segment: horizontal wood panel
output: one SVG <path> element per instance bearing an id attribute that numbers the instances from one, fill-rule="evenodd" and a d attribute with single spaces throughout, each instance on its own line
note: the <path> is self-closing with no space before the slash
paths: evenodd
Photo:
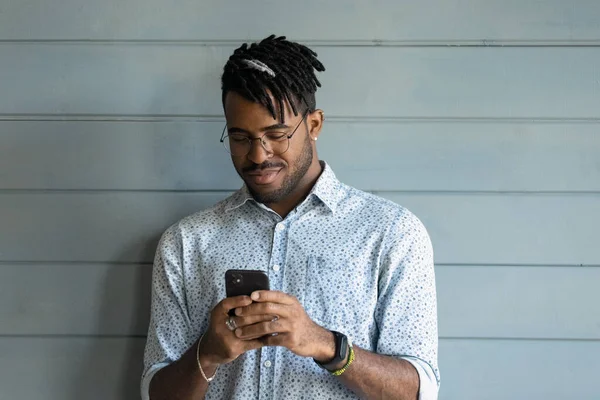
<path id="1" fill-rule="evenodd" d="M 21 338 L 1 337 L 0 342 L 0 399 L 53 400 L 127 400 L 140 398 L 139 384 L 142 371 L 143 350 L 146 338 L 135 339 L 119 338 Z"/>
<path id="2" fill-rule="evenodd" d="M 597 289 L 600 278 L 600 268 L 570 267 L 444 266 L 436 268 L 436 278 L 438 297 L 439 334 L 444 337 L 531 338 L 556 339 L 564 338 L 575 339 L 600 339 L 600 316 L 595 305 L 600 304 L 600 294 Z"/>
<path id="3" fill-rule="evenodd" d="M 206 208 L 226 197 L 229 193 L 220 192 L 208 193 L 154 193 L 118 192 L 68 193 L 56 192 L 45 194 L 0 194 L 0 245 L 0 260 L 23 261 L 94 261 L 149 262 L 153 261 L 156 245 L 165 229 L 185 216 Z"/>
<path id="4" fill-rule="evenodd" d="M 152 265 L 108 264 L 0 264 L 0 335 L 146 335 L 149 321 Z"/>
<path id="5" fill-rule="evenodd" d="M 567 399 L 595 400 L 600 389 L 596 374 L 600 367 L 600 362 L 597 355 L 600 351 L 600 341 L 542 341 L 464 340 L 448 339 L 440 341 L 440 354 L 439 359 L 442 377 L 440 400 L 462 399 L 469 400 L 502 400 L 509 398 L 560 400 Z M 145 339 L 105 338 L 8 338 L 0 338 L 0 397 L 10 399 L 47 400 L 111 399 L 120 400 L 139 398 L 139 377 L 141 373 L 141 363 Z"/>
<path id="6" fill-rule="evenodd" d="M 600 195 L 488 195 L 450 194 L 401 194 L 389 192 L 382 195 L 405 206 L 423 220 L 432 237 L 438 263 L 467 264 L 526 264 L 557 265 L 600 264 L 596 232 L 600 222 Z M 152 262 L 156 244 L 163 231 L 181 217 L 207 207 L 228 194 L 223 192 L 197 193 L 146 193 L 126 192 L 34 193 L 4 192 L 0 197 L 0 261 L 59 261 Z"/>
<path id="7" fill-rule="evenodd" d="M 600 18 L 600 8 L 595 0 L 566 1 L 562 0 L 508 0 L 461 0 L 416 2 L 407 0 L 380 0 L 368 3 L 358 0 L 346 1 L 342 7 L 336 2 L 323 2 L 308 0 L 302 2 L 288 1 L 236 2 L 235 7 L 217 0 L 192 1 L 186 0 L 171 4 L 156 0 L 146 1 L 140 0 L 92 2 L 81 3 L 75 0 L 68 0 L 52 5 L 42 0 L 23 0 L 7 3 L 0 14 L 0 38 L 7 39 L 93 39 L 236 40 L 242 38 L 261 38 L 271 33 L 284 34 L 303 40 L 423 40 L 446 41 L 486 39 L 491 40 L 560 40 L 565 41 L 599 39 L 597 22 Z M 312 9 L 310 24 L 290 23 L 290 18 L 307 13 Z M 256 22 L 252 15 L 260 16 L 260 24 Z"/>
<path id="8" fill-rule="evenodd" d="M 329 162 L 340 179 L 349 184 L 365 190 L 480 191 L 600 191 L 600 124 L 566 123 L 398 122 L 351 122 L 327 121 L 318 144 L 319 156 Z M 0 121 L 0 189 L 109 189 L 132 190 L 236 190 L 240 185 L 240 180 L 218 140 L 224 122 L 200 122 Z"/>
<path id="9" fill-rule="evenodd" d="M 600 280 L 600 268 L 554 267 L 492 267 L 441 266 L 436 268 L 438 300 L 439 334 L 443 337 L 574 339 L 600 339 L 600 317 L 594 309 L 600 302 L 597 284 Z M 148 328 L 152 265 L 70 264 L 0 264 L 0 335 L 145 335 Z"/>
<path id="10" fill-rule="evenodd" d="M 36 121 L 0 122 L 0 189 L 76 189 L 163 190 L 235 190 L 241 186 L 241 181 L 234 169 L 229 155 L 219 141 L 225 122 L 221 122 L 84 122 Z"/>
<path id="11" fill-rule="evenodd" d="M 600 118 L 600 88 L 596 66 L 600 64 L 600 48 L 444 48 L 324 47 L 317 50 L 328 71 L 320 76 L 323 86 L 318 95 L 318 104 L 330 115 L 342 116 L 401 117 L 503 117 Z M 0 44 L 0 92 L 12 95 L 0 97 L 0 113 L 11 114 L 133 114 L 222 115 L 220 80 L 223 65 L 233 50 L 234 46 L 94 45 L 54 44 L 28 45 Z"/>
<path id="12" fill-rule="evenodd" d="M 600 342 L 572 341 L 513 341 L 491 340 L 478 341 L 449 339 L 441 340 L 439 360 L 442 379 L 440 391 L 440 400 L 454 400 L 458 399 L 473 400 L 537 399 L 554 400 L 572 399 L 595 400 L 600 392 L 600 381 L 595 377 L 600 367 L 600 360 L 597 356 L 600 352 Z"/>
<path id="13" fill-rule="evenodd" d="M 596 231 L 600 223 L 600 194 L 578 195 L 471 195 L 467 194 L 445 195 L 414 195 L 388 192 L 381 195 L 406 207 L 418 216 L 425 224 L 431 234 L 437 263 L 494 264 L 587 265 L 600 263 Z"/>

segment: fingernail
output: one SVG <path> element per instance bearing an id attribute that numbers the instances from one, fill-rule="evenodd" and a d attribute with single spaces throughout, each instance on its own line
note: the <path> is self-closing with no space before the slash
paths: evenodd
<path id="1" fill-rule="evenodd" d="M 254 292 L 251 294 L 251 298 L 254 300 L 258 300 L 260 296 L 258 292 Z"/>
<path id="2" fill-rule="evenodd" d="M 242 309 L 240 308 L 236 308 L 235 313 L 237 316 L 241 316 L 242 314 Z"/>

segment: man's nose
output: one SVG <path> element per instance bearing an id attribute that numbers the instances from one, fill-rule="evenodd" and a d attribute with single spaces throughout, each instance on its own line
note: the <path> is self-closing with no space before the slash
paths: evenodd
<path id="1" fill-rule="evenodd" d="M 249 160 L 258 165 L 262 164 L 265 161 L 270 158 L 271 158 L 272 154 L 271 154 L 264 148 L 262 138 L 258 138 L 251 141 L 251 145 L 250 150 L 247 156 Z"/>

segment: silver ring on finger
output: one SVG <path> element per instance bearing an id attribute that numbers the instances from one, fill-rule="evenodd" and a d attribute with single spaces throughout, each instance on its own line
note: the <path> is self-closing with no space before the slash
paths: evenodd
<path id="1" fill-rule="evenodd" d="M 229 330 L 234 332 L 237 327 L 235 320 L 231 316 L 226 320 L 226 324 Z"/>

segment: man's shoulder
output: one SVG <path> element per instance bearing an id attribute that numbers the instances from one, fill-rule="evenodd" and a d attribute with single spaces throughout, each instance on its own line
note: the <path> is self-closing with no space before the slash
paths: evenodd
<path id="1" fill-rule="evenodd" d="M 379 215 L 382 218 L 397 217 L 416 218 L 412 212 L 405 207 L 393 201 L 375 193 L 364 191 L 342 183 L 341 186 L 341 190 L 346 194 L 343 197 L 342 204 L 349 207 L 354 207 L 358 206 L 363 211 Z"/>
<path id="2" fill-rule="evenodd" d="M 206 228 L 213 228 L 221 223 L 224 219 L 234 199 L 239 194 L 236 192 L 231 195 L 206 208 L 193 213 L 182 218 L 173 224 L 165 231 L 165 235 L 171 235 L 175 234 L 183 236 L 187 236 L 191 234 L 195 234 L 206 230 Z"/>
<path id="3" fill-rule="evenodd" d="M 410 210 L 404 206 L 394 201 L 374 193 L 364 191 L 342 183 L 341 188 L 345 193 L 342 204 L 346 212 L 351 213 L 358 213 L 361 217 L 372 221 L 376 224 L 382 227 L 387 227 L 392 231 L 399 233 L 413 231 L 418 231 L 427 235 L 426 229 L 421 219 Z"/>

